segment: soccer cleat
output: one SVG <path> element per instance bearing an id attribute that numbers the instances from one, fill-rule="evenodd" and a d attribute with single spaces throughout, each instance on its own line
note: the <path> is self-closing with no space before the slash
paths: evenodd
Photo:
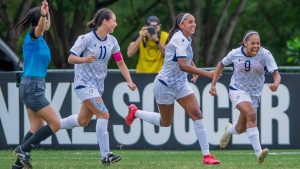
<path id="1" fill-rule="evenodd" d="M 220 164 L 220 161 L 216 159 L 215 159 L 213 155 L 204 155 L 203 158 L 203 162 L 202 160 L 203 164 L 207 164 L 211 165 Z"/>
<path id="2" fill-rule="evenodd" d="M 138 109 L 134 104 L 130 104 L 128 107 L 128 113 L 126 117 L 125 116 L 125 120 L 126 124 L 130 126 L 133 122 L 136 117 L 135 118 L 135 113 L 136 113 Z"/>
<path id="3" fill-rule="evenodd" d="M 266 149 L 263 149 L 259 156 L 258 155 L 257 159 L 260 164 L 265 161 L 263 160 L 268 156 L 269 152 L 269 149 L 265 148 Z"/>
<path id="4" fill-rule="evenodd" d="M 13 164 L 12 167 L 12 169 L 26 169 L 22 167 L 24 166 L 20 166 L 16 164 Z"/>
<path id="5" fill-rule="evenodd" d="M 229 123 L 225 125 L 225 130 L 220 140 L 220 148 L 223 149 L 227 146 L 230 140 L 231 136 L 232 135 L 228 133 L 229 126 L 230 128 L 232 125 L 233 124 Z"/>
<path id="6" fill-rule="evenodd" d="M 32 166 L 30 162 L 30 153 L 28 152 L 24 152 L 21 148 L 21 146 L 17 146 L 14 150 L 15 155 L 17 156 L 25 169 L 32 169 Z"/>
<path id="7" fill-rule="evenodd" d="M 112 154 L 112 152 L 107 153 L 106 155 L 102 160 L 102 164 L 105 165 L 109 165 L 109 164 L 117 162 L 121 160 L 122 158 L 119 156 Z"/>

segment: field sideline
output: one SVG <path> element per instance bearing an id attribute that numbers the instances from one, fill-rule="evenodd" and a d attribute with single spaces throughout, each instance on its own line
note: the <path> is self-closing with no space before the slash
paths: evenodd
<path id="1" fill-rule="evenodd" d="M 208 168 L 231 169 L 300 169 L 300 150 L 271 150 L 264 164 L 258 164 L 252 151 L 248 150 L 213 150 L 212 153 L 221 161 L 221 165 L 217 166 L 205 166 L 201 163 L 201 159 L 199 151 L 173 151 L 131 150 L 113 150 L 114 153 L 122 156 L 123 158 L 120 162 L 107 166 L 100 165 L 99 155 L 97 150 L 48 150 L 41 149 L 32 151 L 32 160 L 33 168 L 38 169 L 90 169 L 95 168 L 128 169 L 152 169 L 156 168 L 163 169 L 185 169 Z M 15 160 L 15 156 L 13 155 L 12 150 L 0 150 L 0 169 L 9 169 Z"/>

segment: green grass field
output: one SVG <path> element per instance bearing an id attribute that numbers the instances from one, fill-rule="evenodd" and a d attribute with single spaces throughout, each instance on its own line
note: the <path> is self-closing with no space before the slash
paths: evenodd
<path id="1" fill-rule="evenodd" d="M 199 151 L 158 151 L 144 150 L 146 151 L 138 150 L 113 150 L 115 154 L 121 155 L 123 159 L 119 162 L 108 166 L 103 166 L 100 162 L 99 155 L 97 150 L 43 150 L 39 149 L 32 152 L 32 164 L 35 169 L 92 169 L 96 168 L 127 169 L 183 169 L 209 168 L 230 169 L 300 169 L 300 150 L 271 150 L 269 155 L 263 164 L 258 164 L 252 151 L 244 150 L 213 150 L 212 153 L 221 161 L 221 165 L 215 166 L 205 166 L 201 163 L 201 159 Z M 0 150 L 0 169 L 9 169 L 16 158 L 11 150 Z"/>

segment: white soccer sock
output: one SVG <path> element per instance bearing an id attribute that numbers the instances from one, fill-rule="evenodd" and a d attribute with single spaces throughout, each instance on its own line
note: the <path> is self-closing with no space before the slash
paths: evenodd
<path id="1" fill-rule="evenodd" d="M 252 127 L 254 128 L 248 128 L 246 131 L 248 137 L 250 141 L 255 152 L 256 156 L 261 155 L 259 154 L 263 151 L 262 150 L 259 138 L 259 132 L 257 127 Z"/>
<path id="2" fill-rule="evenodd" d="M 161 116 L 160 113 L 153 112 L 149 112 L 141 110 L 137 110 L 136 114 L 134 115 L 137 117 L 154 125 L 159 126 L 160 126 L 160 120 Z"/>
<path id="3" fill-rule="evenodd" d="M 193 121 L 194 125 L 194 128 L 198 141 L 200 145 L 201 149 L 203 155 L 209 155 L 210 153 L 209 148 L 209 144 L 207 131 L 204 125 L 204 123 L 203 119 L 201 119 Z"/>
<path id="4" fill-rule="evenodd" d="M 97 119 L 96 128 L 97 139 L 101 155 L 102 159 L 103 159 L 108 152 L 110 152 L 109 137 L 109 133 L 107 132 L 108 120 L 109 119 Z"/>
<path id="5" fill-rule="evenodd" d="M 71 115 L 67 117 L 60 120 L 60 129 L 71 129 L 75 127 L 80 127 L 78 120 L 78 115 Z"/>
<path id="6" fill-rule="evenodd" d="M 239 134 L 241 133 L 237 133 L 236 128 L 235 130 L 236 122 L 231 126 L 229 127 L 227 131 L 229 135 L 230 134 Z"/>

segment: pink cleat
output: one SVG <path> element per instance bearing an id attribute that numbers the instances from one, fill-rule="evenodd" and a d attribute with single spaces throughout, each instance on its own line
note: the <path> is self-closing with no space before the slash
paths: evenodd
<path id="1" fill-rule="evenodd" d="M 203 158 L 203 164 L 213 165 L 218 164 L 220 164 L 220 161 L 215 159 L 213 155 L 204 155 Z"/>
<path id="2" fill-rule="evenodd" d="M 126 124 L 130 126 L 132 124 L 136 117 L 135 118 L 135 113 L 136 113 L 138 109 L 134 104 L 130 104 L 128 107 L 128 113 L 126 117 L 125 116 L 125 120 Z"/>

